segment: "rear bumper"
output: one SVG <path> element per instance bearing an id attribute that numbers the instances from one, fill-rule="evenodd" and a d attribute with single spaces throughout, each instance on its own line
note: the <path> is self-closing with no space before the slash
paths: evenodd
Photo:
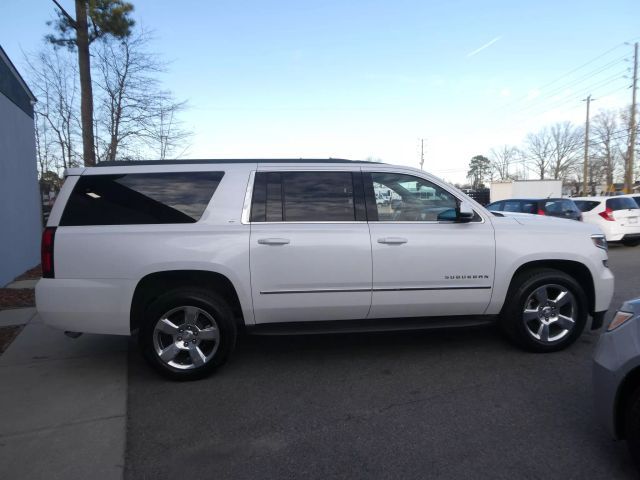
<path id="1" fill-rule="evenodd" d="M 130 335 L 130 307 L 135 285 L 130 280 L 115 279 L 42 279 L 37 283 L 35 291 L 37 310 L 44 323 L 63 330 L 87 333 Z"/>
<path id="2" fill-rule="evenodd" d="M 640 239 L 640 229 L 634 229 L 630 232 L 626 232 L 623 230 L 615 230 L 610 232 L 606 234 L 606 238 L 608 242 L 619 242 L 625 240 Z"/>

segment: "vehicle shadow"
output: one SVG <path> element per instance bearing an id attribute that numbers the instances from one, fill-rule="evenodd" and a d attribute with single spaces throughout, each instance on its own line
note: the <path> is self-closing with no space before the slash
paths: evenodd
<path id="1" fill-rule="evenodd" d="M 369 478 L 424 478 L 426 472 L 436 478 L 521 478 L 525 471 L 530 478 L 634 478 L 634 471 L 623 444 L 613 443 L 594 419 L 589 362 L 598 334 L 588 331 L 566 351 L 541 355 L 521 351 L 505 341 L 494 326 L 469 329 L 295 336 L 241 336 L 231 360 L 211 377 L 198 382 L 176 383 L 163 380 L 144 365 L 138 352 L 130 352 L 128 476 L 196 473 L 198 468 L 215 467 L 220 474 L 231 478 L 330 477 Z M 165 414 L 170 405 L 180 405 L 180 420 Z"/>

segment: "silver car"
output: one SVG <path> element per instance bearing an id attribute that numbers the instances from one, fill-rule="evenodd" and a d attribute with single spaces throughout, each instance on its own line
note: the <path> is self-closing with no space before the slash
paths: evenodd
<path id="1" fill-rule="evenodd" d="M 626 439 L 632 458 L 640 470 L 640 298 L 624 303 L 614 316 L 606 331 L 601 335 L 594 355 L 593 376 L 596 407 L 597 414 L 615 439 Z"/>

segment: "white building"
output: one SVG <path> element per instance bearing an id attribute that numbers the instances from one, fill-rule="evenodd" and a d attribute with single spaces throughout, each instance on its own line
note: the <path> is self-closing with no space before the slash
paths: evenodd
<path id="1" fill-rule="evenodd" d="M 33 106 L 35 98 L 18 72 L 7 56 L 0 46 L 0 288 L 20 274 L 39 263 L 39 248 L 42 229 L 41 216 L 41 205 L 38 181 L 34 127 L 34 115 Z"/>
<path id="2" fill-rule="evenodd" d="M 490 187 L 490 201 L 493 202 L 501 200 L 518 198 L 522 199 L 533 198 L 539 198 L 562 197 L 562 180 L 521 180 L 517 181 L 513 181 L 509 181 L 491 182 Z"/>

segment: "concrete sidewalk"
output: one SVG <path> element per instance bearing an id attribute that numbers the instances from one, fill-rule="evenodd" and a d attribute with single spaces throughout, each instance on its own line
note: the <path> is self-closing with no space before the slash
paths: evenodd
<path id="1" fill-rule="evenodd" d="M 126 432 L 127 376 L 127 353 L 128 337 L 85 335 L 75 340 L 67 337 L 61 331 L 45 326 L 31 309 L 2 310 L 2 324 L 26 323 L 23 330 L 0 358 L 0 478 L 23 479 L 120 479 L 123 475 Z"/>

